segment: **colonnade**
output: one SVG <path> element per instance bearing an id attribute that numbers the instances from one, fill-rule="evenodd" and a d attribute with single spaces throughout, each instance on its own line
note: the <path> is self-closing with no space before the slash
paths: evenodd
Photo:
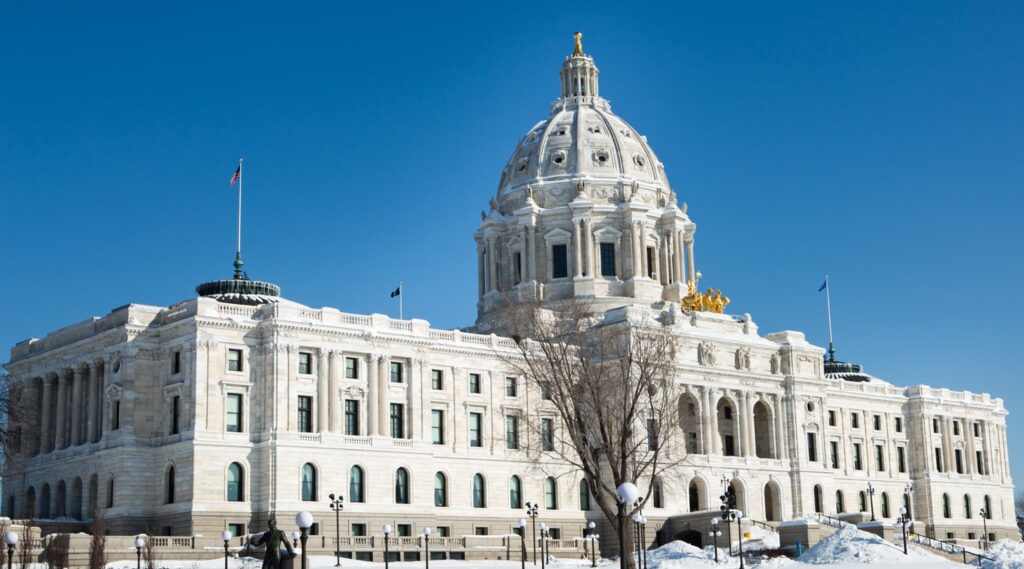
<path id="1" fill-rule="evenodd" d="M 38 429 L 33 429 L 25 450 L 33 455 L 99 441 L 103 433 L 103 393 L 104 377 L 110 363 L 102 360 L 94 360 L 60 370 L 35 379 L 30 394 L 34 401 L 28 402 L 29 408 L 35 407 Z"/>
<path id="2" fill-rule="evenodd" d="M 755 392 L 700 386 L 687 389 L 681 400 L 698 403 L 700 422 L 700 442 L 697 454 L 716 455 L 727 455 L 726 436 L 734 437 L 733 456 L 739 456 L 777 459 L 788 456 L 788 443 L 784 434 L 784 424 L 782 398 L 781 394 Z M 763 442 L 759 448 L 758 439 Z"/>

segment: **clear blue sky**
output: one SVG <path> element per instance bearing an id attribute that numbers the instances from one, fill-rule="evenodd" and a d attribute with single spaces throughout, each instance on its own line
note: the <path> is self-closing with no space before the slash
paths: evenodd
<path id="1" fill-rule="evenodd" d="M 1011 413 L 1011 457 L 1018 480 L 1024 483 L 1024 388 L 1021 369 L 1021 222 L 1024 151 L 1023 3 L 905 2 L 687 4 L 478 2 L 473 4 L 297 2 L 51 3 L 8 3 L 0 27 L 0 249 L 1 345 L 6 346 L 131 302 L 165 305 L 190 297 L 197 282 L 230 275 L 234 246 L 235 193 L 226 184 L 240 155 L 246 158 L 245 258 L 250 276 L 275 281 L 296 302 L 364 313 L 398 311 L 388 295 L 400 279 L 406 282 L 406 313 L 448 328 L 473 322 L 476 290 L 473 232 L 515 144 L 558 94 L 558 68 L 578 28 L 602 72 L 602 91 L 618 114 L 646 134 L 698 226 L 696 258 L 709 286 L 721 286 L 734 301 L 729 310 L 751 313 L 763 332 L 796 328 L 821 345 L 827 342 L 823 295 L 816 292 L 825 272 L 831 273 L 838 354 L 893 382 L 987 391 L 1004 398 Z"/>

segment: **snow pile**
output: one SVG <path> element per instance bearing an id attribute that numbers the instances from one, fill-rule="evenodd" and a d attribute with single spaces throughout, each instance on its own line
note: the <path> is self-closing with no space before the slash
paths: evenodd
<path id="1" fill-rule="evenodd" d="M 750 538 L 744 538 L 744 549 L 754 550 L 767 549 L 778 549 L 780 546 L 780 538 L 778 532 L 770 531 L 758 526 L 754 526 L 745 529 L 745 533 L 750 533 Z"/>
<path id="2" fill-rule="evenodd" d="M 986 555 L 993 558 L 993 561 L 983 560 L 981 566 L 984 569 L 1024 569 L 1024 543 L 1007 540 L 1000 540 L 991 546 Z"/>
<path id="3" fill-rule="evenodd" d="M 809 564 L 824 565 L 843 563 L 853 563 L 872 564 L 889 562 L 896 563 L 911 561 L 933 561 L 937 564 L 944 564 L 946 560 L 915 548 L 910 550 L 910 556 L 904 556 L 902 549 L 890 544 L 879 537 L 859 530 L 853 525 L 844 525 L 831 535 L 823 539 L 799 557 L 798 561 Z"/>
<path id="4" fill-rule="evenodd" d="M 675 540 L 660 547 L 647 552 L 647 559 L 651 569 L 680 569 L 687 567 L 702 566 L 709 563 L 713 564 L 714 554 L 714 548 L 710 547 L 704 550 L 680 540 Z"/>

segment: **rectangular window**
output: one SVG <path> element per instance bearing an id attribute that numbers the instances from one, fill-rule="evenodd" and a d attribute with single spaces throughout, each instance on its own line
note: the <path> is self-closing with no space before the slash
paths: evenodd
<path id="1" fill-rule="evenodd" d="M 178 434 L 180 431 L 180 403 L 181 399 L 180 396 L 174 396 L 172 400 L 170 434 Z"/>
<path id="2" fill-rule="evenodd" d="M 345 435 L 357 436 L 360 434 L 359 421 L 359 401 L 357 400 L 345 399 Z"/>
<path id="3" fill-rule="evenodd" d="M 857 413 L 852 413 L 851 416 L 851 427 L 855 429 L 859 428 L 859 414 Z"/>
<path id="4" fill-rule="evenodd" d="M 906 473 L 906 464 L 905 447 L 897 447 L 897 467 L 899 473 Z"/>
<path id="5" fill-rule="evenodd" d="M 437 526 L 436 531 L 437 537 L 450 537 L 450 526 Z"/>
<path id="6" fill-rule="evenodd" d="M 469 373 L 469 392 L 472 394 L 480 394 L 482 390 L 482 385 L 481 374 L 475 373 Z"/>
<path id="7" fill-rule="evenodd" d="M 227 394 L 226 409 L 226 432 L 242 432 L 243 428 L 243 403 L 241 394 Z"/>
<path id="8" fill-rule="evenodd" d="M 853 466 L 855 470 L 862 470 L 863 468 L 861 452 L 861 443 L 853 443 Z"/>
<path id="9" fill-rule="evenodd" d="M 879 415 L 874 415 L 873 418 L 873 427 L 875 431 L 881 430 L 882 424 L 881 416 Z"/>
<path id="10" fill-rule="evenodd" d="M 399 362 L 391 362 L 390 367 L 390 383 L 403 383 L 403 364 Z"/>
<path id="11" fill-rule="evenodd" d="M 985 475 L 987 474 L 984 469 L 983 455 L 982 451 L 978 450 L 980 451 L 976 451 L 976 469 L 978 474 Z"/>
<path id="12" fill-rule="evenodd" d="M 246 528 L 244 523 L 229 523 L 227 527 L 227 531 L 231 534 L 232 537 L 238 537 L 246 535 Z"/>
<path id="13" fill-rule="evenodd" d="M 298 398 L 298 424 L 299 432 L 304 433 L 309 433 L 313 432 L 312 397 L 299 395 Z"/>
<path id="14" fill-rule="evenodd" d="M 614 243 L 600 243 L 600 252 L 601 276 L 612 277 L 616 276 L 616 270 L 615 247 Z"/>
<path id="15" fill-rule="evenodd" d="M 567 245 L 563 244 L 553 245 L 551 249 L 552 257 L 552 279 L 564 278 L 568 277 L 568 256 Z"/>
<path id="16" fill-rule="evenodd" d="M 345 377 L 348 379 L 358 379 L 359 376 L 358 371 L 358 359 L 354 357 L 345 357 Z"/>
<path id="17" fill-rule="evenodd" d="M 876 471 L 881 472 L 885 472 L 884 453 L 882 445 L 875 445 L 875 453 Z"/>
<path id="18" fill-rule="evenodd" d="M 298 373 L 307 375 L 312 373 L 312 353 L 308 352 L 299 352 L 298 367 Z"/>
<path id="19" fill-rule="evenodd" d="M 404 438 L 404 404 L 390 403 L 390 422 L 391 438 L 400 439 Z"/>
<path id="20" fill-rule="evenodd" d="M 396 532 L 398 537 L 411 537 L 412 533 L 412 524 L 396 524 Z"/>
<path id="21" fill-rule="evenodd" d="M 181 351 L 174 351 L 172 358 L 172 368 L 171 373 L 176 374 L 180 373 L 181 369 Z"/>
<path id="22" fill-rule="evenodd" d="M 506 417 L 506 448 L 516 450 L 514 449 L 519 449 L 519 430 L 518 417 L 510 415 Z"/>
<path id="23" fill-rule="evenodd" d="M 834 410 L 829 410 L 828 413 L 828 425 L 832 427 L 836 427 L 836 411 Z"/>
<path id="24" fill-rule="evenodd" d="M 839 450 L 838 441 L 830 441 L 830 453 L 831 467 L 834 469 L 839 469 Z"/>
<path id="25" fill-rule="evenodd" d="M 115 400 L 112 405 L 111 430 L 118 430 L 120 422 L 120 400 Z"/>
<path id="26" fill-rule="evenodd" d="M 485 536 L 489 535 L 489 528 L 482 526 L 475 526 L 474 529 L 474 535 L 479 536 Z"/>
<path id="27" fill-rule="evenodd" d="M 549 532 L 550 538 L 554 540 L 558 540 L 562 538 L 561 537 L 560 528 L 549 528 Z"/>
<path id="28" fill-rule="evenodd" d="M 646 421 L 647 437 L 647 445 L 649 451 L 656 451 L 659 445 L 658 436 L 658 427 L 656 419 L 649 419 Z"/>
<path id="29" fill-rule="evenodd" d="M 898 434 L 903 432 L 903 421 L 901 417 L 896 417 L 895 420 L 895 430 Z"/>
<path id="30" fill-rule="evenodd" d="M 972 424 L 973 428 L 973 433 L 975 437 L 979 437 L 980 435 L 980 423 L 976 422 Z"/>
<path id="31" fill-rule="evenodd" d="M 956 437 L 960 435 L 960 422 L 956 420 L 955 420 L 951 423 L 953 423 L 953 433 Z"/>
<path id="32" fill-rule="evenodd" d="M 519 285 L 522 280 L 522 269 L 521 271 L 522 263 L 522 256 L 520 252 L 514 252 L 513 255 L 513 284 Z"/>
<path id="33" fill-rule="evenodd" d="M 367 525 L 364 523 L 352 523 L 351 526 L 351 535 L 354 537 L 365 537 L 367 530 Z"/>
<path id="34" fill-rule="evenodd" d="M 646 252 L 647 260 L 647 274 L 648 278 L 654 278 L 656 274 L 656 253 L 654 247 L 648 247 Z"/>
<path id="35" fill-rule="evenodd" d="M 518 381 L 516 377 L 506 377 L 505 387 L 506 397 L 515 398 L 518 394 Z"/>
<path id="36" fill-rule="evenodd" d="M 431 372 L 431 388 L 434 390 L 444 390 L 443 370 L 433 369 Z"/>
<path id="37" fill-rule="evenodd" d="M 933 418 L 932 421 L 932 429 L 934 434 L 938 434 L 939 432 L 939 422 L 937 418 Z"/>
<path id="38" fill-rule="evenodd" d="M 432 443 L 438 445 L 444 444 L 444 410 L 432 410 L 431 415 Z"/>
<path id="39" fill-rule="evenodd" d="M 551 393 L 549 384 L 546 382 L 540 382 L 540 394 L 542 400 L 551 400 Z"/>
<path id="40" fill-rule="evenodd" d="M 963 453 L 961 449 L 955 449 L 954 453 L 956 473 L 960 474 L 964 474 Z"/>
<path id="41" fill-rule="evenodd" d="M 942 460 L 942 451 L 941 447 L 937 447 L 933 450 L 935 450 L 935 464 L 937 472 L 941 473 L 944 472 Z"/>
<path id="42" fill-rule="evenodd" d="M 549 418 L 543 418 L 541 421 L 541 438 L 542 450 L 547 451 L 554 451 L 554 445 L 553 420 Z"/>
<path id="43" fill-rule="evenodd" d="M 808 457 L 809 462 L 817 462 L 816 436 L 815 433 L 807 433 Z"/>
<path id="44" fill-rule="evenodd" d="M 243 372 L 242 355 L 242 349 L 228 349 L 228 371 L 237 372 Z"/>
<path id="45" fill-rule="evenodd" d="M 469 443 L 471 447 L 482 447 L 482 413 L 471 412 L 469 415 Z"/>
<path id="46" fill-rule="evenodd" d="M 733 435 L 725 435 L 725 441 L 724 456 L 736 456 L 735 447 L 735 441 Z M 812 452 L 813 455 L 813 449 Z"/>

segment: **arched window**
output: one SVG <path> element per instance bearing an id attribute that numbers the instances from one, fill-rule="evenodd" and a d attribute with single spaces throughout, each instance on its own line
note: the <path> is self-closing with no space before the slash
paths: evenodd
<path id="1" fill-rule="evenodd" d="M 863 490 L 858 493 L 859 510 L 857 511 L 863 512 L 868 510 L 868 505 L 867 494 Z"/>
<path id="2" fill-rule="evenodd" d="M 985 495 L 984 498 L 985 519 L 992 519 L 993 517 L 991 499 L 989 495 Z"/>
<path id="3" fill-rule="evenodd" d="M 589 511 L 591 508 L 591 497 L 589 485 L 586 479 L 580 480 L 579 491 L 580 509 L 584 511 Z"/>
<path id="4" fill-rule="evenodd" d="M 318 488 L 317 487 L 317 472 L 313 464 L 307 463 L 303 465 L 301 475 L 301 497 L 302 501 L 317 501 Z"/>
<path id="5" fill-rule="evenodd" d="M 108 477 L 107 485 L 106 508 L 113 508 L 115 502 L 114 498 L 115 494 L 115 480 L 112 475 Z"/>
<path id="6" fill-rule="evenodd" d="M 350 470 L 350 485 L 349 492 L 350 502 L 357 503 L 361 503 L 365 501 L 364 488 L 364 473 L 362 467 L 355 465 Z"/>
<path id="7" fill-rule="evenodd" d="M 552 476 L 545 479 L 544 488 L 545 508 L 551 510 L 558 509 L 557 498 L 557 485 L 555 480 Z"/>
<path id="8" fill-rule="evenodd" d="M 441 472 L 437 472 L 434 477 L 434 503 L 435 507 L 445 507 L 448 505 L 447 498 L 447 483 L 445 475 Z"/>
<path id="9" fill-rule="evenodd" d="M 814 509 L 816 513 L 824 513 L 823 500 L 823 491 L 821 485 L 815 485 L 813 490 L 814 502 Z"/>
<path id="10" fill-rule="evenodd" d="M 400 468 L 396 470 L 395 481 L 395 503 L 400 504 L 410 504 L 409 491 L 409 478 L 408 471 L 404 468 Z"/>
<path id="11" fill-rule="evenodd" d="M 654 508 L 664 508 L 662 486 L 660 480 L 656 480 L 653 485 L 652 492 L 652 500 Z"/>
<path id="12" fill-rule="evenodd" d="M 513 509 L 518 509 L 522 508 L 522 483 L 520 478 L 515 475 L 511 477 L 509 485 L 509 506 Z"/>
<path id="13" fill-rule="evenodd" d="M 882 518 L 890 518 L 890 508 L 889 495 L 884 492 L 881 495 L 881 500 Z"/>
<path id="14" fill-rule="evenodd" d="M 911 508 L 911 504 L 910 495 L 904 492 L 903 497 L 903 505 L 906 509 L 907 513 L 906 515 L 908 519 L 912 519 L 913 517 Z"/>
<path id="15" fill-rule="evenodd" d="M 478 473 L 474 475 L 472 482 L 472 503 L 474 508 L 486 508 L 486 494 L 485 481 L 482 475 Z"/>
<path id="16" fill-rule="evenodd" d="M 944 518 L 952 518 L 951 512 L 951 508 L 950 499 L 948 494 L 943 494 L 942 498 L 943 502 L 943 514 Z"/>
<path id="17" fill-rule="evenodd" d="M 972 518 L 972 507 L 971 500 L 970 496 L 965 494 L 964 497 L 964 514 L 965 518 L 970 519 Z"/>
<path id="18" fill-rule="evenodd" d="M 39 517 L 43 519 L 49 519 L 50 517 L 51 490 L 49 484 L 44 484 L 41 492 L 39 510 Z"/>
<path id="19" fill-rule="evenodd" d="M 839 514 L 845 513 L 844 495 L 841 490 L 836 490 L 836 512 Z"/>
<path id="20" fill-rule="evenodd" d="M 22 506 L 22 518 L 27 519 L 34 517 L 36 514 L 35 508 L 36 502 L 36 495 L 35 488 L 30 486 L 27 490 L 24 502 Z"/>
<path id="21" fill-rule="evenodd" d="M 235 462 L 230 464 L 227 471 L 227 500 L 234 502 L 241 502 L 245 500 L 244 491 L 244 469 L 239 463 Z"/>
<path id="22" fill-rule="evenodd" d="M 165 504 L 171 504 L 175 503 L 175 467 L 172 465 L 167 468 L 165 478 Z"/>

